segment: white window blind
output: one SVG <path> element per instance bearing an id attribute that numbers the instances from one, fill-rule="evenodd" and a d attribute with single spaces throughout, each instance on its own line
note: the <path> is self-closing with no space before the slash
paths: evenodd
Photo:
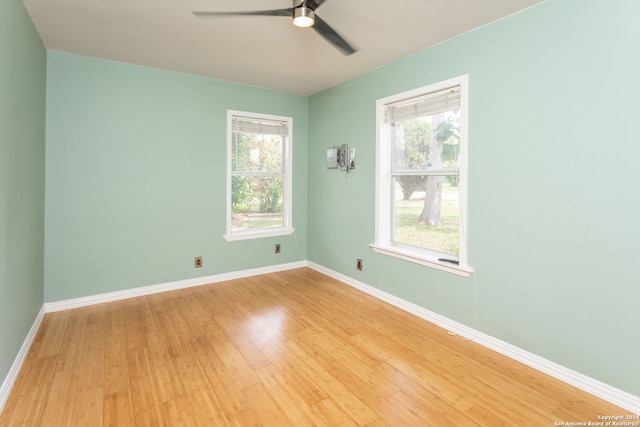
<path id="1" fill-rule="evenodd" d="M 427 116 L 443 112 L 460 109 L 460 86 L 453 87 L 412 98 L 399 101 L 387 106 L 385 117 L 387 123 L 395 123 Z"/>
<path id="2" fill-rule="evenodd" d="M 275 121 L 243 117 L 239 116 L 234 116 L 232 122 L 232 131 L 237 132 L 253 134 L 273 135 L 280 136 L 288 136 L 288 127 L 287 122 Z"/>

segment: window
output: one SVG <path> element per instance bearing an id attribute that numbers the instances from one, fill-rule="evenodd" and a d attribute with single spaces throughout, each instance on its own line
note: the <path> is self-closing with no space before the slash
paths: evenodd
<path id="1" fill-rule="evenodd" d="M 467 265 L 466 242 L 466 172 L 467 138 L 467 75 L 389 97 L 377 101 L 376 238 L 372 248 L 377 252 L 462 275 L 468 275 L 474 270 Z"/>
<path id="2" fill-rule="evenodd" d="M 292 208 L 291 151 L 292 118 L 228 110 L 227 127 L 228 131 L 227 220 L 226 240 L 236 240 L 283 235 L 293 233 L 291 214 Z"/>

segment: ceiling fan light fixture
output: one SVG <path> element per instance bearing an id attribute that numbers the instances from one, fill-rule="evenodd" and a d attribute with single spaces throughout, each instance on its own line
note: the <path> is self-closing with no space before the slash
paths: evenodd
<path id="1" fill-rule="evenodd" d="M 315 21 L 315 16 L 313 10 L 305 6 L 301 6 L 294 9 L 293 20 L 293 24 L 298 27 L 309 27 L 313 25 Z"/>

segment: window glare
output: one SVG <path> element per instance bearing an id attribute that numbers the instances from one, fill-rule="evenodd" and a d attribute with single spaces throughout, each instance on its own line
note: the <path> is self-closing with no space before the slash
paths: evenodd
<path id="1" fill-rule="evenodd" d="M 459 122 L 460 112 L 456 110 L 394 123 L 391 129 L 393 145 L 393 170 L 413 170 L 433 168 L 458 168 L 460 152 Z"/>
<path id="2" fill-rule="evenodd" d="M 281 136 L 267 135 L 260 135 L 237 132 L 233 132 L 233 144 L 232 163 L 233 171 L 240 172 L 246 172 L 257 171 L 275 173 L 279 173 L 283 171 L 283 149 L 285 144 L 286 138 Z"/>

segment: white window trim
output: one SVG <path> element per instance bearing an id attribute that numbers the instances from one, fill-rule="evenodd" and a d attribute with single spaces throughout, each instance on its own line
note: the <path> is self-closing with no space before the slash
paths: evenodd
<path id="1" fill-rule="evenodd" d="M 288 235 L 292 234 L 295 230 L 292 225 L 292 142 L 293 120 L 291 117 L 280 116 L 233 110 L 227 110 L 227 209 L 226 234 L 223 236 L 226 241 L 235 241 Z M 234 116 L 240 116 L 268 120 L 274 120 L 287 122 L 288 128 L 288 133 L 283 155 L 284 176 L 283 201 L 283 226 L 279 227 L 236 231 L 231 231 L 232 219 L 232 135 L 232 120 Z"/>
<path id="2" fill-rule="evenodd" d="M 467 151 L 468 128 L 468 75 L 458 77 L 384 98 L 376 101 L 376 158 L 375 243 L 369 245 L 375 252 L 427 266 L 462 276 L 468 276 L 475 270 L 468 265 L 467 254 Z M 407 98 L 411 98 L 457 85 L 461 88 L 460 107 L 460 152 L 459 165 L 460 173 L 459 178 L 460 218 L 459 247 L 458 264 L 437 260 L 444 255 L 436 251 L 404 245 L 399 245 L 391 241 L 391 230 L 392 192 L 389 183 L 392 179 L 391 172 L 391 153 L 388 126 L 384 121 L 385 106 Z"/>

